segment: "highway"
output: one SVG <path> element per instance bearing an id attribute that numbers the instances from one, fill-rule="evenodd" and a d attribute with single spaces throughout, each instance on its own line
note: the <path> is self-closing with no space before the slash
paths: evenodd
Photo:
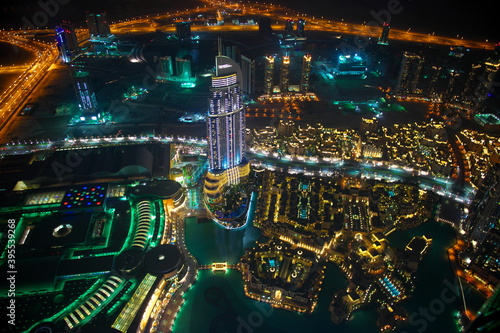
<path id="1" fill-rule="evenodd" d="M 55 44 L 47 44 L 20 36 L 16 34 L 4 32 L 0 34 L 0 41 L 6 42 L 34 53 L 35 57 L 34 61 L 24 69 L 20 75 L 0 96 L 0 139 L 4 138 L 6 133 L 9 129 L 11 123 L 21 108 L 32 93 L 47 74 L 51 66 L 56 63 L 58 56 Z M 14 66 L 17 70 L 20 66 Z"/>
<path id="2" fill-rule="evenodd" d="M 231 9 L 239 12 L 243 15 L 265 15 L 271 19 L 273 30 L 277 31 L 284 30 L 285 20 L 302 18 L 306 19 L 306 30 L 327 32 L 364 37 L 378 38 L 381 34 L 382 28 L 375 20 L 364 24 L 347 23 L 342 21 L 335 21 L 314 17 L 283 7 L 270 4 L 256 3 L 246 3 L 236 4 L 223 1 L 216 1 L 202 0 L 206 6 L 180 11 L 146 16 L 115 23 L 111 25 L 111 29 L 114 34 L 139 33 L 146 33 L 158 30 L 166 32 L 175 32 L 174 23 L 183 21 L 202 13 L 214 13 L 227 11 Z M 447 37 L 404 30 L 391 29 L 389 38 L 393 40 L 454 46 L 460 46 L 477 49 L 494 49 L 495 43 L 484 42 Z M 258 30 L 258 25 L 235 25 L 231 24 L 222 25 L 191 25 L 192 32 L 240 31 Z M 172 23 L 168 25 L 160 23 L 166 21 Z"/>
<path id="3" fill-rule="evenodd" d="M 246 153 L 247 157 L 255 167 L 259 167 L 271 170 L 275 170 L 292 174 L 303 174 L 307 176 L 316 176 L 327 177 L 338 174 L 355 175 L 361 175 L 366 178 L 383 179 L 390 181 L 413 181 L 419 183 L 422 189 L 432 191 L 440 196 L 448 198 L 461 203 L 470 203 L 473 192 L 468 183 L 461 187 L 456 187 L 457 180 L 434 176 L 408 167 L 392 165 L 382 161 L 375 163 L 368 163 L 353 161 L 334 161 L 317 158 L 291 157 L 283 157 L 265 154 L 249 149 Z M 0 155 L 11 155 L 28 154 L 36 151 L 47 150 L 63 150 L 86 149 L 113 146 L 158 142 L 167 143 L 187 143 L 206 147 L 207 139 L 185 137 L 137 136 L 131 135 L 129 136 L 121 136 L 68 139 L 61 141 L 31 141 L 23 143 L 11 143 L 0 145 Z"/>

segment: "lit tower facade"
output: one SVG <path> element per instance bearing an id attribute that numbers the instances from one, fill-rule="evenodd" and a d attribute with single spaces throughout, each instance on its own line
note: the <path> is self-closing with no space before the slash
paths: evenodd
<path id="1" fill-rule="evenodd" d="M 488 231 L 493 228 L 498 230 L 500 226 L 500 165 L 496 164 L 495 166 L 491 167 L 479 187 L 474 199 L 469 208 L 469 214 L 463 229 L 468 233 L 470 240 L 480 243 L 484 240 Z"/>
<path id="2" fill-rule="evenodd" d="M 383 23 L 381 35 L 378 41 L 378 44 L 384 45 L 388 45 L 389 43 L 389 39 L 390 25 L 386 22 Z"/>
<path id="3" fill-rule="evenodd" d="M 245 143 L 244 139 L 245 135 L 245 114 L 241 97 L 241 90 L 237 73 L 232 73 L 228 75 L 219 75 L 212 77 L 212 83 L 209 112 L 207 122 L 210 170 L 225 170 L 233 168 L 242 162 L 244 158 Z M 227 63 L 219 63 L 218 66 L 223 66 Z M 219 62 L 230 58 L 225 57 Z"/>
<path id="4" fill-rule="evenodd" d="M 396 89 L 399 94 L 413 94 L 417 93 L 419 78 L 420 80 L 420 74 L 422 70 L 424 59 L 422 56 L 409 52 L 404 52 L 401 68 L 397 82 Z"/>
<path id="5" fill-rule="evenodd" d="M 473 64 L 468 74 L 461 96 L 462 103 L 470 107 L 473 107 L 476 100 L 475 97 L 475 91 L 477 87 L 479 81 L 480 73 L 482 67 L 481 64 Z"/>
<path id="6" fill-rule="evenodd" d="M 456 98 L 455 91 L 456 85 L 456 81 L 459 76 L 460 75 L 458 71 L 453 69 L 449 71 L 449 77 L 448 84 L 446 89 L 443 93 L 442 96 L 442 100 L 445 102 L 451 102 L 455 100 Z"/>
<path id="7" fill-rule="evenodd" d="M 73 25 L 68 22 L 64 22 L 55 28 L 57 45 L 60 53 L 61 60 L 66 63 L 68 63 L 72 61 L 80 50 L 76 34 Z"/>
<path id="8" fill-rule="evenodd" d="M 176 57 L 175 61 L 176 65 L 176 73 L 177 77 L 183 79 L 187 79 L 191 77 L 192 76 L 191 65 L 191 61 L 188 59 L 183 58 L 179 57 Z"/>
<path id="9" fill-rule="evenodd" d="M 92 38 L 99 36 L 99 31 L 95 15 L 94 13 L 86 13 L 86 21 L 90 36 Z"/>
<path id="10" fill-rule="evenodd" d="M 270 96 L 272 94 L 273 90 L 274 73 L 274 69 L 275 57 L 273 56 L 266 56 L 265 76 L 264 83 L 264 92 L 265 94 Z"/>
<path id="11" fill-rule="evenodd" d="M 191 38 L 191 23 L 189 22 L 180 22 L 176 24 L 176 36 L 181 39 L 187 39 Z"/>
<path id="12" fill-rule="evenodd" d="M 309 54 L 305 54 L 303 58 L 301 75 L 300 90 L 303 95 L 309 91 L 309 80 L 311 64 L 311 55 Z"/>
<path id="13" fill-rule="evenodd" d="M 107 17 L 107 15 L 104 11 L 103 13 L 86 13 L 86 22 L 88 27 L 91 40 L 98 41 L 106 40 L 112 35 Z"/>
<path id="14" fill-rule="evenodd" d="M 437 91 L 436 89 L 438 80 L 440 76 L 442 68 L 438 66 L 433 65 L 430 69 L 430 75 L 429 73 L 430 81 L 426 88 L 426 94 L 433 99 L 438 97 Z"/>
<path id="15" fill-rule="evenodd" d="M 299 18 L 297 22 L 297 26 L 296 33 L 297 37 L 301 37 L 301 38 L 305 37 L 305 28 L 306 20 L 302 18 Z"/>
<path id="16" fill-rule="evenodd" d="M 168 79 L 172 77 L 174 75 L 173 68 L 172 60 L 171 56 L 164 56 L 158 58 L 159 68 L 157 78 L 161 80 Z"/>
<path id="17" fill-rule="evenodd" d="M 474 111 L 477 112 L 483 107 L 483 103 L 491 92 L 493 83 L 498 72 L 500 68 L 500 54 L 498 50 L 499 49 L 495 49 L 495 54 L 484 62 L 484 71 L 481 77 L 481 80 L 478 80 L 475 93 L 476 103 L 476 107 Z"/>
<path id="18" fill-rule="evenodd" d="M 289 88 L 289 82 L 290 62 L 290 57 L 286 55 L 284 56 L 283 56 L 280 74 L 280 90 L 283 94 L 283 92 L 288 92 Z"/>
<path id="19" fill-rule="evenodd" d="M 255 91 L 255 60 L 252 59 L 244 55 L 241 55 L 240 60 L 241 67 L 243 76 L 242 89 L 243 93 L 248 95 L 252 95 Z"/>
<path id="20" fill-rule="evenodd" d="M 209 169 L 206 176 L 204 186 L 204 194 L 205 202 L 215 221 L 227 228 L 236 228 L 241 225 L 233 220 L 238 214 L 230 214 L 229 218 L 212 207 L 223 202 L 223 195 L 227 185 L 239 184 L 242 178 L 248 176 L 250 169 L 249 164 L 245 157 L 245 137 L 246 133 L 245 110 L 242 101 L 241 83 L 242 79 L 242 71 L 235 61 L 226 56 L 218 55 L 216 59 L 216 74 L 212 79 L 209 102 L 209 108 L 207 120 L 207 134 Z"/>
<path id="21" fill-rule="evenodd" d="M 497 286 L 492 296 L 486 299 L 484 303 L 481 307 L 477 313 L 477 315 L 469 325 L 466 330 L 463 331 L 466 333 L 492 333 L 497 331 L 500 325 L 500 324 L 497 318 L 500 314 L 500 286 Z"/>
<path id="22" fill-rule="evenodd" d="M 291 19 L 287 19 L 285 22 L 285 34 L 288 35 L 289 35 L 293 34 L 294 30 L 294 21 Z"/>
<path id="23" fill-rule="evenodd" d="M 226 56 L 232 59 L 237 62 L 239 61 L 240 54 L 239 50 L 237 46 L 233 44 L 224 44 L 222 47 L 222 55 Z"/>
<path id="24" fill-rule="evenodd" d="M 80 119 L 82 121 L 101 121 L 101 117 L 98 111 L 98 106 L 95 94 L 91 81 L 90 72 L 78 69 L 73 69 L 72 74 L 78 105 L 81 112 Z"/>

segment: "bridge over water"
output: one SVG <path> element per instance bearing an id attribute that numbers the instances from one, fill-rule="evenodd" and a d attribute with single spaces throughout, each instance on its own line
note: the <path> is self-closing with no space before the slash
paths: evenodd
<path id="1" fill-rule="evenodd" d="M 209 265 L 202 265 L 198 266 L 198 269 L 208 270 L 212 270 L 215 274 L 215 272 L 225 272 L 229 269 L 239 269 L 239 264 L 227 264 L 227 262 L 214 262 L 213 264 Z"/>

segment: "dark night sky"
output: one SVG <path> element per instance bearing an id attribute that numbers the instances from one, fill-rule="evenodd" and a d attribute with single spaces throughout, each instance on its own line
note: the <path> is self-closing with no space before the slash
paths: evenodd
<path id="1" fill-rule="evenodd" d="M 470 39 L 483 40 L 487 38 L 491 41 L 500 41 L 500 30 L 496 21 L 498 16 L 492 2 L 479 1 L 469 2 L 445 0 L 268 0 L 264 2 L 279 3 L 291 8 L 326 18 L 337 19 L 344 18 L 345 21 L 356 23 L 369 22 L 375 20 L 372 12 L 379 13 L 392 5 L 401 11 L 396 14 L 391 14 L 390 21 L 392 27 L 396 29 L 411 29 L 418 32 L 430 33 L 434 31 L 439 35 L 454 37 L 458 34 Z M 78 24 L 78 20 L 83 21 L 85 11 L 107 10 L 111 20 L 159 11 L 165 11 L 179 8 L 184 8 L 197 0 L 50 0 L 39 0 L 43 2 L 59 1 L 63 3 L 50 20 L 48 26 L 53 26 L 63 19 L 68 19 Z M 0 6 L 0 15 L 4 18 L 0 21 L 1 27 L 21 26 L 23 17 L 33 20 L 33 16 L 41 8 L 37 0 L 2 0 Z"/>
<path id="2" fill-rule="evenodd" d="M 305 12 L 334 19 L 344 18 L 345 21 L 356 23 L 369 22 L 376 19 L 371 12 L 379 13 L 387 10 L 390 4 L 399 9 L 399 13 L 391 14 L 390 21 L 391 27 L 398 29 L 407 29 L 411 27 L 412 31 L 427 33 L 435 32 L 439 35 L 454 37 L 458 34 L 466 38 L 483 40 L 488 38 L 492 41 L 500 40 L 500 27 L 498 11 L 492 7 L 493 2 L 477 1 L 424 0 L 306 0 L 273 0 L 275 1 Z"/>
<path id="3" fill-rule="evenodd" d="M 184 0 L 180 1 L 164 0 L 0 0 L 0 14 L 2 18 L 0 22 L 2 28 L 7 27 L 19 27 L 23 25 L 26 19 L 36 24 L 36 20 L 42 20 L 45 16 L 49 21 L 47 27 L 53 27 L 58 24 L 61 20 L 69 20 L 74 23 L 77 27 L 81 24 L 85 25 L 84 20 L 86 11 L 107 11 L 109 17 L 112 21 L 157 12 L 165 12 L 174 9 L 181 9 L 188 8 L 190 4 L 197 3 L 196 0 Z M 39 3 L 55 3 L 59 6 L 54 11 L 54 6 L 48 6 L 49 10 L 45 10 Z"/>

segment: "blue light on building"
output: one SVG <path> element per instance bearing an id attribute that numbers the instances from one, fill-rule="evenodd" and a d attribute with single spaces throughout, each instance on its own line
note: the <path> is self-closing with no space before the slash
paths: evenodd
<path id="1" fill-rule="evenodd" d="M 79 47 L 75 31 L 73 27 L 70 23 L 64 22 L 55 28 L 56 36 L 55 36 L 61 59 L 63 62 L 68 63 L 72 61 L 75 57 L 79 51 Z"/>
<path id="2" fill-rule="evenodd" d="M 218 56 L 216 60 L 217 71 L 217 75 L 212 78 L 211 96 L 209 100 L 209 109 L 207 123 L 210 169 L 213 170 L 226 170 L 235 167 L 244 161 L 245 141 L 245 115 L 239 79 L 240 67 L 230 58 L 223 56 Z"/>

